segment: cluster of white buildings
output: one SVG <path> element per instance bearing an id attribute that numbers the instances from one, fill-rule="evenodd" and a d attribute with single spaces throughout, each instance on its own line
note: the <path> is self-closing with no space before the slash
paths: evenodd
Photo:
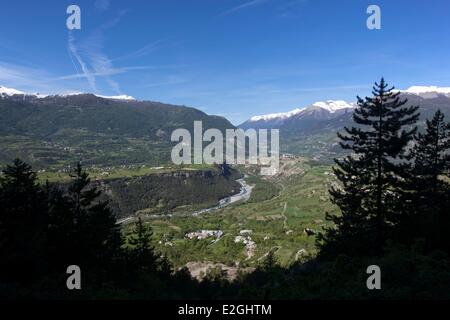
<path id="1" fill-rule="evenodd" d="M 234 242 L 237 243 L 243 243 L 245 246 L 247 257 L 250 258 L 253 256 L 256 249 L 256 243 L 251 239 L 252 230 L 241 230 L 239 235 L 235 237 Z"/>
<path id="2" fill-rule="evenodd" d="M 198 231 L 192 232 L 186 234 L 185 237 L 188 239 L 195 239 L 200 240 L 212 237 L 219 239 L 223 236 L 223 231 L 219 230 L 202 230 Z"/>

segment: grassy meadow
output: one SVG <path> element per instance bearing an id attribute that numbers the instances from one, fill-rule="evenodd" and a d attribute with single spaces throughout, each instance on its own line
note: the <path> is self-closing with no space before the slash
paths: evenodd
<path id="1" fill-rule="evenodd" d="M 252 174 L 254 168 L 241 168 L 248 175 L 246 182 L 255 186 L 250 199 L 246 202 L 236 203 L 224 208 L 205 213 L 194 217 L 188 214 L 175 214 L 170 217 L 149 218 L 144 221 L 152 228 L 155 248 L 170 259 L 178 268 L 192 261 L 222 263 L 231 266 L 250 267 L 255 266 L 262 261 L 269 251 L 274 251 L 275 256 L 280 264 L 286 266 L 297 260 L 305 259 L 315 254 L 315 236 L 306 234 L 305 229 L 308 228 L 317 233 L 326 225 L 325 212 L 336 210 L 330 202 L 327 189 L 334 180 L 330 166 L 318 165 L 297 159 L 282 163 L 280 176 L 264 178 Z M 185 238 L 187 233 L 201 230 L 222 230 L 223 236 L 218 240 L 212 236 L 201 240 Z M 250 238 L 257 246 L 249 253 L 244 243 L 236 243 L 234 239 L 246 230 L 251 230 Z M 131 224 L 124 226 L 125 232 L 129 232 Z"/>

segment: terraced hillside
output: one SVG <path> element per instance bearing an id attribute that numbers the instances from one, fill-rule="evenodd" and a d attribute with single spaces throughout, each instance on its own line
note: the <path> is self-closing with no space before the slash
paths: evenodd
<path id="1" fill-rule="evenodd" d="M 328 197 L 328 186 L 334 182 L 330 167 L 317 164 L 302 158 L 282 158 L 280 174 L 267 180 L 254 175 L 255 168 L 240 168 L 249 175 L 246 181 L 255 185 L 249 201 L 237 204 L 197 216 L 183 214 L 148 218 L 145 223 L 153 229 L 155 247 L 172 261 L 177 267 L 197 265 L 204 269 L 205 265 L 213 266 L 219 263 L 231 267 L 230 273 L 239 266 L 243 268 L 255 266 L 262 261 L 269 251 L 274 251 L 276 259 L 283 265 L 288 265 L 297 259 L 304 259 L 315 254 L 315 233 L 326 225 L 324 218 L 325 212 L 335 210 Z M 129 229 L 125 225 L 125 233 Z"/>

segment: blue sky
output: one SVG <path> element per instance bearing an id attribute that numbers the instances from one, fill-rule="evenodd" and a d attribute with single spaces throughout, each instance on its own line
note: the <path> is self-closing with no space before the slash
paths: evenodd
<path id="1" fill-rule="evenodd" d="M 51 93 L 90 92 L 106 95 L 128 94 L 137 98 L 196 107 L 210 114 L 221 114 L 237 124 L 254 115 L 286 111 L 321 100 L 338 99 L 353 101 L 356 95 L 368 95 L 372 83 L 382 76 L 397 87 L 402 89 L 414 85 L 450 86 L 450 0 L 421 1 L 413 0 L 378 1 L 352 0 L 158 0 L 145 1 L 139 0 L 8 1 L 4 0 L 0 14 L 0 85 L 30 92 Z M 371 3 L 381 6 L 382 30 L 368 30 L 366 26 L 366 9 Z M 66 9 L 72 3 L 81 7 L 81 30 L 66 30 Z"/>

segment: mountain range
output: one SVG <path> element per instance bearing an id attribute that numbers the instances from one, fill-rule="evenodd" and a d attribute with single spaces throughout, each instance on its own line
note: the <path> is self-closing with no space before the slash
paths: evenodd
<path id="1" fill-rule="evenodd" d="M 17 157 L 24 159 L 35 167 L 62 166 L 81 160 L 88 165 L 117 165 L 143 163 L 158 165 L 169 161 L 172 143 L 169 138 L 174 129 L 185 128 L 192 132 L 194 120 L 203 121 L 203 128 L 217 128 L 221 130 L 235 127 L 225 118 L 207 114 L 194 108 L 149 101 L 140 101 L 128 96 L 120 96 L 108 97 L 82 93 L 63 95 L 50 95 L 30 94 L 0 86 L 0 163 L 6 163 Z"/>
<path id="2" fill-rule="evenodd" d="M 288 112 L 255 116 L 238 126 L 243 129 L 256 128 L 280 129 L 280 147 L 282 152 L 290 153 L 312 157 L 319 160 L 328 161 L 341 154 L 336 132 L 354 124 L 352 119 L 353 111 L 357 106 L 356 102 L 350 102 L 329 100 L 322 102 L 317 102 L 305 107 L 295 109 Z M 406 90 L 400 90 L 400 98 L 409 100 L 406 105 L 419 106 L 420 119 L 418 124 L 419 128 L 423 127 L 426 119 L 430 119 L 439 108 L 446 115 L 447 121 L 450 121 L 450 88 L 443 88 L 432 86 L 413 86 Z"/>
<path id="3" fill-rule="evenodd" d="M 216 128 L 222 131 L 235 128 L 226 118 L 210 115 L 194 108 L 149 101 L 139 101 L 130 96 L 103 96 L 85 93 L 78 93 L 59 95 L 28 94 L 21 91 L 0 86 L 0 164 L 8 163 L 16 157 L 20 157 L 38 168 L 55 167 L 63 167 L 81 160 L 87 165 L 97 165 L 102 166 L 138 164 L 142 163 L 158 165 L 169 162 L 171 149 L 174 143 L 170 141 L 171 131 L 180 128 L 185 128 L 192 132 L 194 120 L 202 120 L 204 129 Z M 339 100 L 328 100 L 292 110 L 288 112 L 255 116 L 238 126 L 243 129 L 280 129 L 280 151 L 309 157 L 326 162 L 341 154 L 336 133 L 345 127 L 353 125 L 352 115 L 357 103 Z M 440 108 L 450 121 L 450 88 L 415 86 L 401 92 L 401 98 L 409 99 L 407 105 L 417 105 L 421 114 L 419 128 Z"/>

